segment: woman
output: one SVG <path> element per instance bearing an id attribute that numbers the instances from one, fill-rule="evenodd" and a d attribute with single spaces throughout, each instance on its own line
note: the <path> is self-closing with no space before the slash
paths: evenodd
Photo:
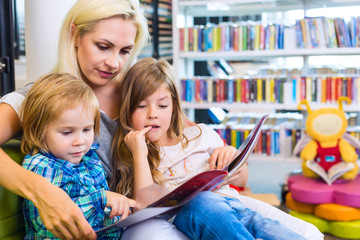
<path id="1" fill-rule="evenodd" d="M 99 102 L 101 111 L 101 119 L 100 134 L 94 143 L 100 143 L 98 154 L 109 179 L 111 177 L 110 150 L 112 136 L 118 125 L 117 117 L 119 112 L 118 99 L 116 88 L 118 81 L 139 52 L 147 42 L 149 37 L 146 20 L 140 8 L 138 0 L 78 0 L 68 12 L 61 28 L 58 52 L 58 61 L 52 73 L 69 73 L 85 81 L 93 90 Z M 26 170 L 16 163 L 0 149 L 0 184 L 15 193 L 33 202 L 38 209 L 47 229 L 61 239 L 95 239 L 96 235 L 85 219 L 80 210 L 64 191 L 54 186 L 44 178 Z M 21 129 L 21 123 L 18 113 L 19 107 L 31 85 L 24 88 L 3 97 L 0 102 L 0 145 L 20 133 Z M 167 231 L 171 231 L 174 238 L 178 232 L 180 239 L 184 236 L 172 225 L 164 221 L 160 223 L 151 223 L 141 225 L 141 233 L 149 236 L 146 231 L 147 225 L 151 229 L 158 226 L 165 226 Z M 138 238 L 134 233 L 138 232 L 129 230 L 123 238 Z M 164 235 L 170 234 L 164 231 Z"/>
<path id="2" fill-rule="evenodd" d="M 146 21 L 143 14 L 139 8 L 137 0 L 78 0 L 69 11 L 62 26 L 59 44 L 58 61 L 52 73 L 69 73 L 85 81 L 94 91 L 100 105 L 101 117 L 100 136 L 94 141 L 101 144 L 98 153 L 109 180 L 111 177 L 110 150 L 112 138 L 118 125 L 117 115 L 119 111 L 118 101 L 119 97 L 116 91 L 117 82 L 135 57 L 148 40 L 148 33 Z M 81 211 L 65 192 L 56 187 L 39 175 L 26 170 L 12 160 L 4 151 L 0 148 L 0 185 L 21 196 L 32 201 L 39 211 L 41 217 L 47 228 L 58 237 L 64 239 L 95 239 L 96 235 L 85 219 Z M 0 101 L 0 145 L 19 134 L 22 130 L 18 113 L 19 107 L 30 87 L 29 86 L 3 97 Z M 146 239 L 157 238 L 185 239 L 184 235 L 175 229 L 175 226 L 161 220 L 155 220 L 142 223 L 126 230 L 122 238 Z M 261 203 L 251 206 L 252 209 L 263 207 Z M 272 211 L 263 210 L 268 213 Z"/>

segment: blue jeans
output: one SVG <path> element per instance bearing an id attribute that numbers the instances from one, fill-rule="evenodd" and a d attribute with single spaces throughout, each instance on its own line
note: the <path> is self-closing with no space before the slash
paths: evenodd
<path id="1" fill-rule="evenodd" d="M 285 227 L 278 222 L 264 217 L 260 214 L 244 207 L 238 199 L 224 197 L 215 193 L 206 191 L 201 193 L 195 198 L 185 205 L 182 208 L 175 218 L 174 223 L 180 231 L 192 239 L 253 239 L 258 238 L 266 240 L 306 240 L 303 237 Z"/>

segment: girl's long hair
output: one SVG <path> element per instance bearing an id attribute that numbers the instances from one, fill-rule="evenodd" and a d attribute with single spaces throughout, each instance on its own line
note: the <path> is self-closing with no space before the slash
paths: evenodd
<path id="1" fill-rule="evenodd" d="M 167 133 L 170 138 L 180 140 L 184 148 L 188 143 L 187 139 L 183 134 L 184 126 L 192 123 L 185 115 L 181 109 L 179 97 L 174 80 L 174 75 L 170 65 L 164 60 L 158 60 L 151 58 L 144 58 L 133 65 L 124 77 L 119 87 L 121 99 L 120 101 L 121 105 L 119 116 L 120 124 L 115 134 L 113 144 L 113 174 L 110 183 L 110 187 L 112 190 L 129 197 L 133 197 L 134 181 L 134 174 L 133 159 L 130 151 L 124 142 L 124 138 L 130 130 L 134 129 L 132 122 L 132 115 L 141 101 L 142 101 L 159 89 L 164 83 L 170 91 L 173 105 L 172 115 L 170 127 Z M 157 170 L 160 160 L 159 146 L 154 142 L 148 142 L 148 160 L 152 176 L 155 183 L 162 184 L 162 174 Z"/>

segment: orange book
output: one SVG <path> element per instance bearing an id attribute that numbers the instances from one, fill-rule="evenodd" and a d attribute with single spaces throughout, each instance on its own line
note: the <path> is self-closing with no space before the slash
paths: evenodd
<path id="1" fill-rule="evenodd" d="M 235 25 L 234 25 L 231 27 L 232 31 L 232 35 L 231 37 L 233 41 L 233 51 L 239 51 L 239 36 L 238 38 L 239 32 L 239 26 Z"/>
<path id="2" fill-rule="evenodd" d="M 336 89 L 337 87 L 336 92 L 336 99 L 337 101 L 339 97 L 342 96 L 342 81 L 341 77 L 336 77 Z"/>
<path id="3" fill-rule="evenodd" d="M 326 103 L 326 78 L 324 77 L 322 77 L 321 82 L 321 103 Z"/>
<path id="4" fill-rule="evenodd" d="M 309 46 L 309 44 L 307 40 L 308 36 L 307 38 L 306 24 L 305 19 L 301 19 L 300 22 L 302 34 L 304 44 L 305 48 L 308 48 Z"/>

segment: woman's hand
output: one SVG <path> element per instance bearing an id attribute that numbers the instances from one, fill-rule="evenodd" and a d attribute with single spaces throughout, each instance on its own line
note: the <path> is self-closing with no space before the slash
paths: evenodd
<path id="1" fill-rule="evenodd" d="M 63 239 L 97 239 L 96 234 L 85 218 L 81 210 L 65 192 L 44 179 L 48 184 L 39 183 L 38 188 L 43 188 L 36 194 L 41 194 L 33 201 L 38 210 L 45 227 L 57 237 Z M 46 186 L 40 186 L 42 185 L 48 185 Z"/>
<path id="2" fill-rule="evenodd" d="M 237 150 L 234 147 L 230 146 L 226 146 L 222 147 L 216 148 L 208 160 L 210 164 L 210 169 L 221 169 L 227 165 L 232 159 L 233 156 Z"/>
<path id="3" fill-rule="evenodd" d="M 106 207 L 111 207 L 110 219 L 111 218 L 115 217 L 113 216 L 118 216 L 122 215 L 121 220 L 126 219 L 131 212 L 130 209 L 131 208 L 135 207 L 135 201 L 126 197 L 123 195 L 113 192 L 109 191 L 105 191 L 107 196 L 107 202 Z"/>
<path id="4" fill-rule="evenodd" d="M 147 147 L 146 142 L 146 138 L 145 136 L 147 132 L 151 129 L 151 127 L 147 127 L 141 130 L 135 130 L 131 131 L 125 136 L 124 140 L 127 146 L 131 152 L 135 161 L 138 157 L 141 159 L 147 159 L 148 150 Z"/>

